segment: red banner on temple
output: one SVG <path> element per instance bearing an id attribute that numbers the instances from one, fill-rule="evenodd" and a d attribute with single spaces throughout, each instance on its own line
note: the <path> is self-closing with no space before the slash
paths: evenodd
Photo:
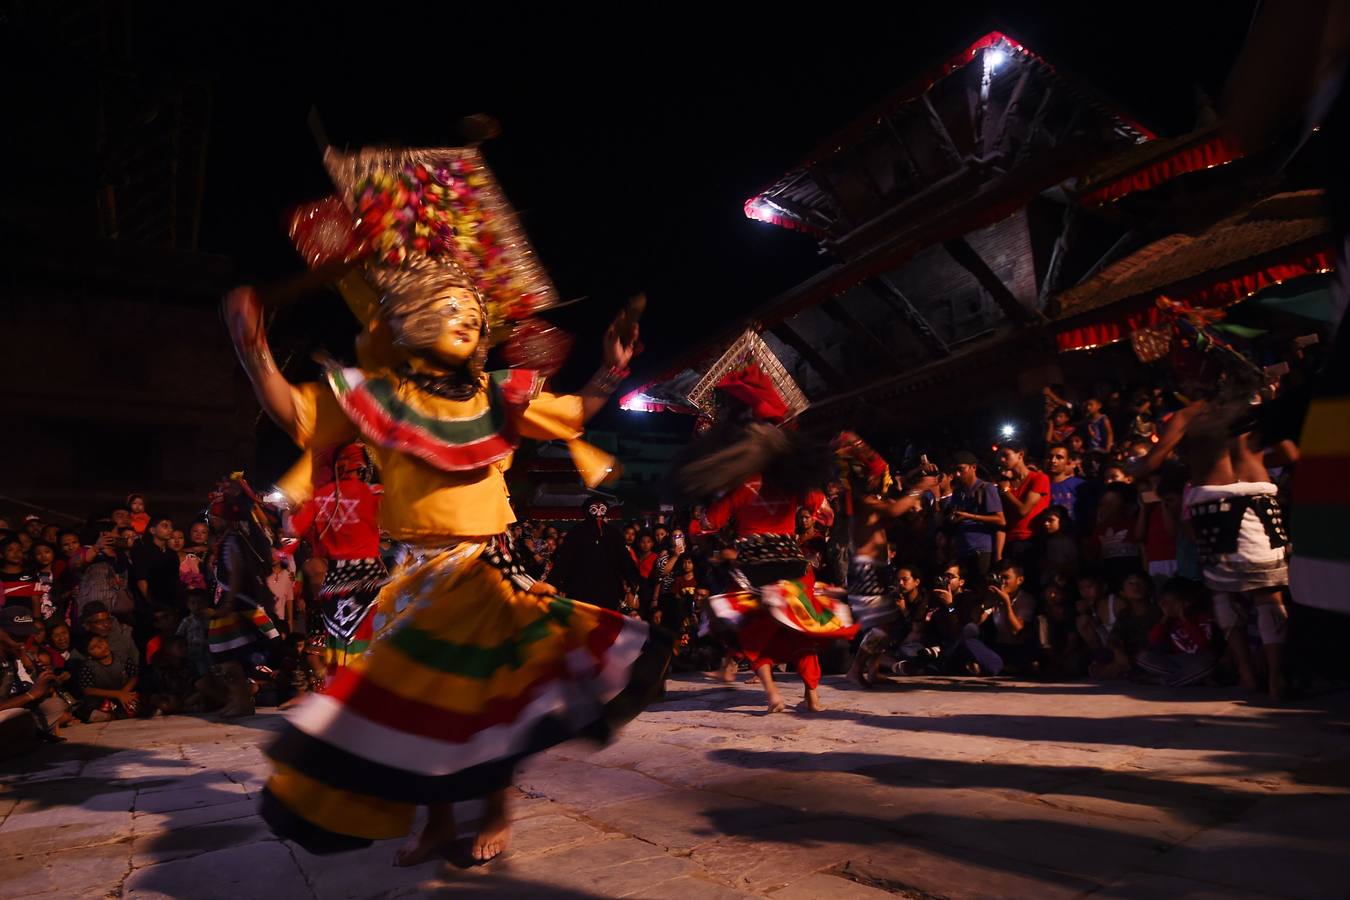
<path id="1" fill-rule="evenodd" d="M 1203 288 L 1182 294 L 1167 294 L 1175 302 L 1197 308 L 1218 309 L 1232 305 L 1272 286 L 1303 276 L 1330 272 L 1335 265 L 1330 251 L 1322 250 L 1307 253 L 1288 261 L 1273 263 L 1247 273 L 1218 281 Z M 1123 340 L 1139 329 L 1158 326 L 1167 316 L 1151 298 L 1148 306 L 1142 308 L 1136 303 L 1126 304 L 1114 311 L 1107 309 L 1098 321 L 1059 331 L 1055 336 L 1058 351 L 1086 350 Z"/>
<path id="2" fill-rule="evenodd" d="M 1180 150 L 1139 169 L 1096 188 L 1082 196 L 1081 203 L 1087 207 L 1113 201 L 1132 193 L 1150 190 L 1172 179 L 1191 172 L 1213 168 L 1241 158 L 1244 154 L 1234 142 L 1220 133 L 1201 143 Z"/>

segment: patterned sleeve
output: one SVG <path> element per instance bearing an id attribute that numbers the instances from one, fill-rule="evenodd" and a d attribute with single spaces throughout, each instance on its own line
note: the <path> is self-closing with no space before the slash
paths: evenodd
<path id="1" fill-rule="evenodd" d="M 124 665 L 124 682 L 136 677 L 139 675 L 139 667 L 135 660 L 128 659 Z"/>
<path id="2" fill-rule="evenodd" d="M 90 662 L 80 666 L 78 672 L 78 683 L 81 689 L 92 687 L 94 686 L 93 670 Z"/>

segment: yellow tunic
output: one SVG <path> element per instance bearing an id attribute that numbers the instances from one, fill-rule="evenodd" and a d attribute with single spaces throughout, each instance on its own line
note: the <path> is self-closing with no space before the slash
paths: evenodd
<path id="1" fill-rule="evenodd" d="M 381 526 L 397 540 L 428 544 L 444 538 L 497 535 L 516 519 L 510 506 L 504 475 L 512 462 L 509 456 L 483 468 L 469 471 L 445 471 L 400 450 L 368 444 L 368 448 L 378 468 L 384 491 L 381 506 Z M 291 437 L 302 449 L 315 449 L 360 438 L 359 431 L 344 412 L 328 383 L 318 382 L 292 386 L 297 425 Z M 581 433 L 584 415 L 581 396 L 539 393 L 517 418 L 520 437 L 542 440 L 564 439 L 574 446 Z M 470 400 L 456 401 L 431 395 L 404 381 L 399 388 L 400 396 L 413 401 L 422 412 L 445 420 L 480 414 L 489 405 L 487 390 L 479 390 Z M 293 481 L 307 481 L 309 472 L 295 471 Z M 386 377 L 388 372 L 374 372 L 369 377 Z"/>

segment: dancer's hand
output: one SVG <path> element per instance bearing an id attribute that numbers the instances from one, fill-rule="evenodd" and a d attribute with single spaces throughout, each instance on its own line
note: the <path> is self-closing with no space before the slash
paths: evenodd
<path id="1" fill-rule="evenodd" d="M 605 365 L 621 369 L 626 369 L 634 356 L 642 350 L 639 338 L 639 319 L 645 310 L 646 298 L 642 293 L 630 299 L 624 308 L 611 324 L 604 337 Z"/>
<path id="2" fill-rule="evenodd" d="M 631 323 L 632 342 L 625 343 L 625 333 L 626 315 L 621 313 L 611 324 L 604 334 L 603 341 L 604 364 L 612 368 L 626 369 L 633 358 L 637 344 L 637 333 L 638 327 L 636 322 Z"/>

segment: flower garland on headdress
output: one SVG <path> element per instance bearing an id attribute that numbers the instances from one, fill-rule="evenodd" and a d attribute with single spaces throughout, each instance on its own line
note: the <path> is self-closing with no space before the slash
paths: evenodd
<path id="1" fill-rule="evenodd" d="M 368 276 L 376 282 L 399 270 L 428 271 L 445 266 L 459 271 L 481 299 L 495 343 L 511 333 L 513 325 L 558 302 L 556 291 L 536 258 L 513 211 L 476 147 L 428 149 L 369 148 L 350 154 L 328 148 L 324 159 L 340 195 L 298 208 L 291 217 L 291 236 L 311 268 L 344 267 L 364 263 Z M 337 284 L 363 323 L 375 312 L 356 279 L 344 278 Z"/>
<path id="2" fill-rule="evenodd" d="M 371 246 L 375 265 L 392 268 L 404 265 L 411 255 L 423 255 L 436 261 L 452 261 L 459 269 L 472 274 L 475 289 L 484 297 L 493 322 L 522 319 L 535 309 L 537 298 L 518 267 L 514 267 L 493 226 L 497 215 L 484 195 L 490 183 L 484 167 L 462 157 L 444 160 L 433 169 L 420 162 L 407 162 L 397 169 L 377 168 L 360 179 L 353 188 L 356 235 Z"/>

